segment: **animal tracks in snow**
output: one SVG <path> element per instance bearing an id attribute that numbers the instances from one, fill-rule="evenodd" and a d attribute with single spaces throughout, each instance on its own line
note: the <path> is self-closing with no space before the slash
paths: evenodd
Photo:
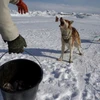
<path id="1" fill-rule="evenodd" d="M 28 17 L 30 18 L 22 17 L 13 17 L 15 22 L 19 29 L 20 34 L 25 38 L 27 42 L 27 46 L 26 51 L 30 52 L 30 53 L 38 58 L 41 63 L 42 67 L 44 71 L 43 78 L 43 80 L 39 86 L 39 89 L 37 93 L 37 100 L 100 100 L 100 50 L 100 43 L 95 42 L 94 38 L 95 36 L 99 36 L 100 34 L 100 26 L 98 22 L 100 21 L 100 18 L 96 18 L 92 16 L 90 17 L 92 18 L 85 18 L 81 19 L 71 16 L 70 17 L 66 16 L 69 19 L 74 20 L 74 22 L 73 26 L 75 26 L 79 31 L 82 42 L 82 46 L 84 54 L 83 56 L 79 56 L 78 54 L 74 53 L 73 56 L 73 64 L 68 64 L 67 62 L 69 57 L 69 53 L 65 54 L 64 61 L 60 62 L 56 61 L 56 58 L 59 58 L 61 50 L 61 36 L 59 28 L 59 23 L 55 23 L 54 21 L 54 17 L 47 17 L 36 16 L 32 17 Z M 1 40 L 1 44 L 0 46 L 1 50 L 1 54 L 7 50 L 7 46 L 5 47 Z M 0 61 L 3 62 L 10 58 L 10 56 L 6 56 Z M 28 58 L 28 56 L 24 55 L 24 58 Z M 1 95 L 0 96 L 0 100 L 2 100 Z M 33 60 L 33 56 L 31 59 Z M 96 37 L 95 39 L 98 40 Z"/>
<path id="2" fill-rule="evenodd" d="M 83 92 L 83 100 L 99 100 L 100 96 L 100 70 L 99 72 L 97 68 L 94 72 L 86 74 L 85 81 L 86 83 L 85 88 Z"/>
<path id="3" fill-rule="evenodd" d="M 44 76 L 43 81 L 41 84 L 42 84 L 42 88 L 40 85 L 40 89 L 43 88 L 45 89 L 41 91 L 43 92 L 41 93 L 45 94 L 42 99 L 45 100 L 75 100 L 79 97 L 77 97 L 79 93 L 79 91 L 77 85 L 77 80 L 75 76 L 73 70 L 72 72 L 71 67 L 68 67 L 70 66 L 65 64 L 67 63 L 59 63 L 53 62 L 51 65 L 51 62 L 47 61 L 44 60 L 42 63 L 43 68 L 44 72 Z M 46 93 L 44 93 L 47 88 L 48 92 Z M 52 92 L 52 96 L 51 93 L 49 96 L 49 92 L 50 93 Z M 66 91 L 66 92 L 63 91 L 67 90 Z M 48 68 L 47 66 L 48 63 Z"/>

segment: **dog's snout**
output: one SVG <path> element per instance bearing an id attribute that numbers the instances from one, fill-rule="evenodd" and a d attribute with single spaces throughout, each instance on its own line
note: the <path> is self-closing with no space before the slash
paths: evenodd
<path id="1" fill-rule="evenodd" d="M 62 20 L 60 24 L 62 27 L 64 24 L 64 22 Z"/>

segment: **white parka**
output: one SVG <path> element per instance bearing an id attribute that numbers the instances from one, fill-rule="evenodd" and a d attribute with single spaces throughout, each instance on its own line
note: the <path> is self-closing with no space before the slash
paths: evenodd
<path id="1" fill-rule="evenodd" d="M 12 20 L 10 13 L 10 11 L 8 7 L 9 3 L 16 4 L 20 1 L 18 0 L 0 0 L 0 33 L 3 39 L 3 40 L 10 41 L 14 40 L 15 39 L 19 36 L 18 30 L 16 26 Z"/>

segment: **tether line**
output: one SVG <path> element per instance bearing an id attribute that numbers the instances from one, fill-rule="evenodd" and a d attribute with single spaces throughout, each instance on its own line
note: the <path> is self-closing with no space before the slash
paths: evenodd
<path id="1" fill-rule="evenodd" d="M 82 48 L 83 50 L 88 49 L 90 48 L 93 43 L 93 42 L 96 38 L 100 37 L 100 36 L 95 36 L 88 47 L 84 48 Z"/>

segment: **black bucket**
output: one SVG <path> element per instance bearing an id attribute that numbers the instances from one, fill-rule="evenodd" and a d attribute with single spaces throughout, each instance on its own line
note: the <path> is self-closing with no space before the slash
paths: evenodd
<path id="1" fill-rule="evenodd" d="M 12 60 L 7 62 L 0 66 L 0 86 L 2 95 L 4 100 L 35 100 L 39 85 L 39 84 L 42 80 L 43 76 L 43 71 L 40 66 L 36 63 L 30 60 L 24 59 L 15 59 L 17 60 Z"/>

